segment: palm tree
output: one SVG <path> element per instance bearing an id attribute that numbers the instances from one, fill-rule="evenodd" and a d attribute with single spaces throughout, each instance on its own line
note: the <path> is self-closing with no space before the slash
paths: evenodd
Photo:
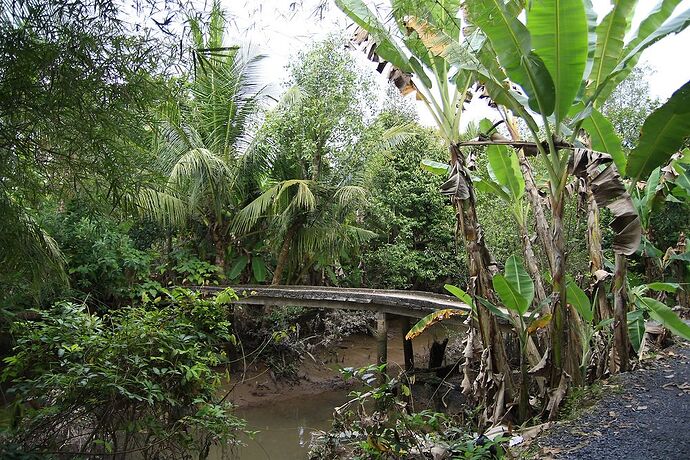
<path id="1" fill-rule="evenodd" d="M 218 2 L 214 2 L 211 13 L 209 29 L 205 34 L 196 20 L 189 20 L 196 48 L 194 52 L 194 79 L 188 84 L 186 99 L 163 107 L 161 120 L 156 133 L 155 146 L 161 168 L 168 179 L 163 193 L 149 192 L 145 201 L 148 208 L 175 211 L 178 217 L 189 217 L 201 221 L 207 228 L 215 250 L 215 264 L 221 268 L 225 268 L 232 216 L 246 204 L 248 193 L 254 188 L 253 175 L 247 169 L 252 165 L 243 159 L 251 141 L 251 124 L 258 110 L 264 89 L 257 81 L 258 64 L 261 57 L 246 58 L 237 47 L 223 47 L 224 16 Z"/>
<path id="2" fill-rule="evenodd" d="M 358 107 L 359 92 L 351 58 L 339 48 L 334 40 L 328 40 L 301 56 L 300 63 L 293 70 L 294 86 L 289 89 L 279 104 L 267 117 L 250 158 L 263 169 L 262 193 L 238 214 L 235 229 L 238 234 L 246 233 L 261 221 L 268 225 L 270 238 L 276 250 L 276 263 L 271 284 L 298 282 L 316 264 L 325 267 L 336 263 L 342 255 L 355 249 L 374 234 L 358 226 L 357 212 L 366 200 L 366 192 L 362 186 L 362 167 L 366 159 L 368 149 L 381 149 L 404 138 L 407 126 L 394 127 L 381 133 L 377 143 L 367 136 L 368 128 Z"/>

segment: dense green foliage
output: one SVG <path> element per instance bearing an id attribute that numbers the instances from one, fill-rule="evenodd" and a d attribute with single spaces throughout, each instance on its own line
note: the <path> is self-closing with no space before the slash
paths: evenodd
<path id="1" fill-rule="evenodd" d="M 14 452 L 96 455 L 140 453 L 149 458 L 207 456 L 211 445 L 231 446 L 243 426 L 219 392 L 228 353 L 261 355 L 274 378 L 295 379 L 300 361 L 317 347 L 372 325 L 370 314 L 349 315 L 296 308 L 247 309 L 233 306 L 229 290 L 210 300 L 181 286 L 263 283 L 406 289 L 442 292 L 444 285 L 473 307 L 471 338 L 463 348 L 463 383 L 469 403 L 481 407 L 480 423 L 525 422 L 534 416 L 555 417 L 568 388 L 629 366 L 631 352 L 644 355 L 645 319 L 657 320 L 682 337 L 690 333 L 670 305 L 689 309 L 690 152 L 687 146 L 689 82 L 664 103 L 651 98 L 641 70 L 632 70 L 646 47 L 690 25 L 690 10 L 671 16 L 677 0 L 664 1 L 629 34 L 636 1 L 617 2 L 598 23 L 589 2 L 574 0 L 529 2 L 397 0 L 381 11 L 360 0 L 336 0 L 336 4 L 360 27 L 353 41 L 404 96 L 411 93 L 428 109 L 436 129 L 423 128 L 414 118 L 412 102 L 376 91 L 376 72 L 360 64 L 338 35 L 312 45 L 296 55 L 287 69 L 281 98 L 269 98 L 260 74 L 261 59 L 225 41 L 226 18 L 217 0 L 207 13 L 190 11 L 182 24 L 172 24 L 185 2 L 163 2 L 169 17 L 154 28 L 129 23 L 149 6 L 153 15 L 159 2 L 77 1 L 0 1 L 0 334 L 3 382 L 10 387 L 15 420 L 6 438 Z M 381 386 L 372 383 L 380 367 L 354 372 L 368 386 L 338 418 L 335 429 L 349 430 L 353 437 L 328 436 L 324 450 L 343 447 L 363 458 L 403 457 L 439 444 L 450 454 L 476 459 L 487 453 L 449 416 L 414 409 L 408 383 L 393 378 Z M 487 121 L 461 132 L 467 103 L 489 98 L 502 127 Z M 459 316 L 443 309 L 414 328 L 415 335 L 442 317 Z M 510 333 L 499 327 L 498 318 L 512 326 Z"/>
<path id="2" fill-rule="evenodd" d="M 231 415 L 229 401 L 219 400 L 218 391 L 223 375 L 215 369 L 225 361 L 224 344 L 233 340 L 227 320 L 227 304 L 235 294 L 230 292 L 221 294 L 214 300 L 202 300 L 190 291 L 174 290 L 167 299 L 138 308 L 127 308 L 102 317 L 90 313 L 84 306 L 61 302 L 48 311 L 39 313 L 40 320 L 31 322 L 16 322 L 13 329 L 17 339 L 15 354 L 6 358 L 2 379 L 13 383 L 16 431 L 8 438 L 28 451 L 49 452 L 61 451 L 91 455 L 102 453 L 140 452 L 147 457 L 161 456 L 185 458 L 195 451 L 205 457 L 212 444 L 226 445 L 244 425 Z"/>
<path id="3" fill-rule="evenodd" d="M 56 200 L 66 200 L 78 193 L 97 201 L 118 202 L 148 178 L 144 168 L 149 158 L 144 148 L 148 141 L 147 125 L 149 107 L 164 94 L 158 77 L 166 64 L 165 42 L 149 38 L 146 28 L 131 32 L 120 18 L 115 2 L 83 2 L 37 1 L 17 2 L 3 1 L 0 16 L 0 175 L 0 212 L 4 220 L 0 235 L 0 261 L 3 266 L 0 282 L 14 285 L 61 273 L 61 259 L 55 242 L 35 221 L 35 212 L 48 195 Z"/>
<path id="4" fill-rule="evenodd" d="M 423 159 L 442 161 L 447 154 L 441 143 L 430 131 L 416 128 L 409 139 L 372 161 L 367 170 L 370 180 L 369 191 L 371 197 L 366 218 L 367 223 L 379 236 L 363 250 L 362 258 L 365 272 L 364 285 L 374 287 L 439 291 L 446 282 L 464 282 L 466 274 L 464 250 L 457 245 L 454 237 L 455 219 L 454 211 L 445 198 L 437 192 L 444 179 L 423 170 L 420 165 Z"/>

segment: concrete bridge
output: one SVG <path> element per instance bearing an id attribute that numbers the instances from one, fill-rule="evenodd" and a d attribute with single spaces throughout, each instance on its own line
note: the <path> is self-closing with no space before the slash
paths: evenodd
<path id="1" fill-rule="evenodd" d="M 250 285 L 237 285 L 235 286 L 206 286 L 198 288 L 203 292 L 214 292 L 221 291 L 229 287 L 235 290 L 240 299 L 234 303 L 263 306 L 299 306 L 309 308 L 364 310 L 377 312 L 377 327 L 376 331 L 377 347 L 377 360 L 379 364 L 387 362 L 387 347 L 388 319 L 393 316 L 401 317 L 405 366 L 408 370 L 414 367 L 412 343 L 404 338 L 410 327 L 410 318 L 419 319 L 435 311 L 445 309 L 458 309 L 471 313 L 471 307 L 453 296 L 417 291 L 386 290 L 314 286 Z"/>

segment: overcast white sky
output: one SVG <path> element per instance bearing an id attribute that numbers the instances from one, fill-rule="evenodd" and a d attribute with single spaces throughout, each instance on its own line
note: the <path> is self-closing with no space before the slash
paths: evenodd
<path id="1" fill-rule="evenodd" d="M 271 81 L 280 82 L 284 80 L 285 67 L 298 51 L 313 41 L 324 37 L 331 33 L 344 30 L 351 22 L 345 17 L 331 1 L 320 19 L 314 9 L 320 0 L 301 0 L 302 6 L 291 12 L 290 4 L 295 0 L 223 0 L 224 6 L 234 21 L 230 28 L 230 39 L 233 43 L 250 44 L 255 51 L 267 55 L 264 65 L 267 75 Z M 672 92 L 690 79 L 690 32 L 689 28 L 682 33 L 669 37 L 654 45 L 644 52 L 640 63 L 648 63 L 656 71 L 648 78 L 652 94 L 662 99 L 668 98 Z M 639 0 L 637 13 L 630 31 L 634 31 L 639 23 L 657 3 L 657 0 Z M 600 21 L 611 7 L 609 0 L 592 0 Z M 690 0 L 683 0 L 675 11 L 681 11 L 690 8 Z"/>

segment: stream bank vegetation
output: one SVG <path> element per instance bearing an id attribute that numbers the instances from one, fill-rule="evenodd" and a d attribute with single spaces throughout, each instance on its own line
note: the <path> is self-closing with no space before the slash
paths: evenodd
<path id="1" fill-rule="evenodd" d="M 501 456 L 526 428 L 559 418 L 566 399 L 591 383 L 631 368 L 670 333 L 690 340 L 690 328 L 682 318 L 690 308 L 690 149 L 690 82 L 675 90 L 666 102 L 652 100 L 642 75 L 634 70 L 644 49 L 690 25 L 690 11 L 675 11 L 680 1 L 661 0 L 633 30 L 631 21 L 643 2 L 619 1 L 600 19 L 589 1 L 397 0 L 378 6 L 359 0 L 334 1 L 358 27 L 351 37 L 332 36 L 301 51 L 289 65 L 281 97 L 275 97 L 261 79 L 261 57 L 226 42 L 226 15 L 217 1 L 208 14 L 179 3 L 161 23 L 155 1 L 139 3 L 144 26 L 133 27 L 119 2 L 0 2 L 0 131 L 0 263 L 0 321 L 3 395 L 13 414 L 1 440 L 14 455 L 188 457 L 207 458 L 213 446 L 232 448 L 245 424 L 232 414 L 232 397 L 219 388 L 249 360 L 264 359 L 274 379 L 295 380 L 299 363 L 348 334 L 372 330 L 373 316 L 272 307 L 260 311 L 236 305 L 232 290 L 207 298 L 196 291 L 200 286 L 268 283 L 419 290 L 451 293 L 470 307 L 471 313 L 442 309 L 406 330 L 409 339 L 452 317 L 464 319 L 468 331 L 458 349 L 426 370 L 412 366 L 400 375 L 380 366 L 345 372 L 365 388 L 335 412 L 333 428 L 312 447 L 316 457 L 400 458 Z M 409 95 L 426 107 L 435 124 L 432 130 L 419 125 Z M 483 104 L 493 119 L 469 123 L 471 105 Z M 377 72 L 390 80 L 385 98 L 376 93 Z M 420 403 L 419 386 L 432 385 L 433 403 Z M 463 402 L 460 409 L 442 404 L 451 396 Z M 374 65 L 371 69 L 355 57 L 361 50 Z"/>

